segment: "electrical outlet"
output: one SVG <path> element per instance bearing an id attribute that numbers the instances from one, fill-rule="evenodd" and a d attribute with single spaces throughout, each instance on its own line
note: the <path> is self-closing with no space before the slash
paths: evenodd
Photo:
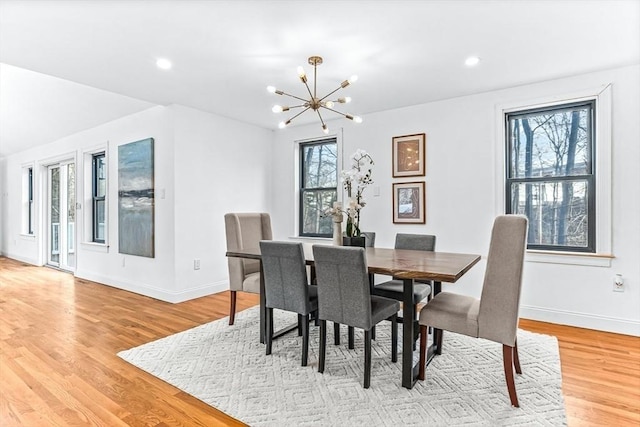
<path id="1" fill-rule="evenodd" d="M 621 274 L 615 274 L 613 281 L 613 291 L 616 292 L 624 292 L 624 280 Z"/>
<path id="2" fill-rule="evenodd" d="M 194 259 L 194 270 L 199 270 L 200 268 L 200 259 Z"/>

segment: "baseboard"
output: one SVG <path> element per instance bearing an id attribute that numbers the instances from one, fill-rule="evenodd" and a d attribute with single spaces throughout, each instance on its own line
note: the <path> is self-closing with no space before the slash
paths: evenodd
<path id="1" fill-rule="evenodd" d="M 640 321 L 589 314 L 550 309 L 538 307 L 522 305 L 520 311 L 520 317 L 528 319 L 584 328 L 635 336 L 640 336 Z"/>
<path id="2" fill-rule="evenodd" d="M 75 276 L 82 279 L 88 280 L 123 290 L 136 293 L 170 303 L 178 303 L 224 291 L 229 289 L 229 285 L 227 281 L 221 281 L 178 292 L 171 292 L 148 284 L 136 282 L 137 283 L 120 280 L 114 280 L 113 278 L 85 271 L 79 270 L 75 272 Z"/>
<path id="3" fill-rule="evenodd" d="M 39 261 L 40 260 L 32 258 L 19 256 L 3 253 L 2 256 L 18 261 L 28 264 L 36 266 L 42 266 Z"/>

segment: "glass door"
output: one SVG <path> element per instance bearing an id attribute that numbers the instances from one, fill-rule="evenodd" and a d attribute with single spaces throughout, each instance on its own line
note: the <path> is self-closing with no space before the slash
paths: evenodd
<path id="1" fill-rule="evenodd" d="M 49 166 L 48 171 L 48 227 L 49 231 L 48 238 L 48 264 L 66 270 L 73 271 L 76 265 L 75 250 L 76 201 L 75 192 L 75 163 L 68 162 Z"/>

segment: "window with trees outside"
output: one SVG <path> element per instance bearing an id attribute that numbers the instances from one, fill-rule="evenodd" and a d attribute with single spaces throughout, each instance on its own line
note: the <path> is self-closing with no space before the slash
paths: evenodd
<path id="1" fill-rule="evenodd" d="M 324 216 L 324 210 L 332 206 L 337 199 L 338 167 L 337 142 L 336 138 L 300 143 L 300 172 L 299 235 L 313 237 L 331 237 L 333 225 L 331 216 Z"/>
<path id="2" fill-rule="evenodd" d="M 596 220 L 595 164 L 594 160 L 595 146 L 595 100 L 581 102 L 559 105 L 531 110 L 518 111 L 506 113 L 507 156 L 506 181 L 506 213 L 523 214 L 529 219 L 528 249 L 580 252 L 595 252 Z"/>
<path id="3" fill-rule="evenodd" d="M 105 152 L 92 155 L 92 178 L 93 226 L 92 241 L 98 243 L 105 243 L 106 223 L 106 167 Z"/>

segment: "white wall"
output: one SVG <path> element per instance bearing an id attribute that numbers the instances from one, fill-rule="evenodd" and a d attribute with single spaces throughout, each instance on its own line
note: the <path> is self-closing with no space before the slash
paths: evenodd
<path id="1" fill-rule="evenodd" d="M 273 135 L 271 131 L 181 106 L 174 106 L 176 146 L 175 155 L 175 241 L 176 291 L 185 299 L 197 294 L 204 295 L 228 289 L 228 276 L 224 219 L 224 214 L 228 212 L 254 212 L 269 211 L 269 177 L 270 165 L 268 161 Z M 194 259 L 200 259 L 201 270 L 194 270 Z"/>
<path id="2" fill-rule="evenodd" d="M 83 242 L 84 214 L 79 210 L 77 217 L 77 263 L 76 276 L 172 302 L 176 302 L 228 289 L 223 214 L 228 211 L 263 211 L 268 209 L 268 162 L 264 162 L 272 142 L 272 132 L 224 118 L 177 106 L 157 107 L 119 119 L 40 147 L 8 156 L 5 160 L 0 191 L 4 194 L 0 251 L 9 257 L 38 265 L 46 263 L 44 229 L 43 190 L 45 183 L 45 167 L 56 159 L 75 158 L 77 163 L 77 200 L 82 202 L 84 193 L 82 171 L 86 151 L 101 147 L 107 148 L 108 171 L 108 248 Z M 149 137 L 155 138 L 155 258 L 118 254 L 117 146 Z M 22 168 L 25 163 L 35 163 L 36 220 L 35 237 L 21 235 L 21 186 Z M 193 271 L 193 258 L 201 258 L 201 270 Z"/>
<path id="3" fill-rule="evenodd" d="M 396 232 L 409 232 L 437 234 L 437 250 L 487 254 L 490 229 L 497 212 L 498 190 L 496 184 L 501 178 L 502 171 L 495 158 L 503 143 L 496 128 L 496 107 L 502 104 L 568 94 L 612 83 L 612 153 L 613 157 L 612 194 L 612 251 L 615 256 L 610 267 L 599 267 L 526 262 L 521 316 L 529 318 L 630 334 L 640 335 L 640 202 L 639 194 L 640 165 L 640 67 L 635 66 L 563 79 L 366 115 L 361 126 L 345 120 L 333 121 L 328 126 L 343 137 L 344 154 L 348 156 L 358 148 L 367 150 L 376 162 L 373 178 L 380 191 L 380 197 L 374 197 L 370 187 L 365 194 L 369 203 L 362 211 L 362 230 L 376 231 L 376 247 L 392 247 Z M 392 223 L 391 183 L 421 179 L 391 179 L 391 137 L 426 132 L 426 183 L 427 219 L 425 225 L 400 225 Z M 276 134 L 272 156 L 273 170 L 272 193 L 279 196 L 272 203 L 272 218 L 275 235 L 281 237 L 294 236 L 296 222 L 294 141 L 322 136 L 317 124 L 290 128 Z M 454 285 L 444 286 L 447 290 L 479 296 L 484 269 L 482 262 Z M 624 293 L 612 293 L 612 280 L 615 273 L 622 273 L 626 279 Z"/>

